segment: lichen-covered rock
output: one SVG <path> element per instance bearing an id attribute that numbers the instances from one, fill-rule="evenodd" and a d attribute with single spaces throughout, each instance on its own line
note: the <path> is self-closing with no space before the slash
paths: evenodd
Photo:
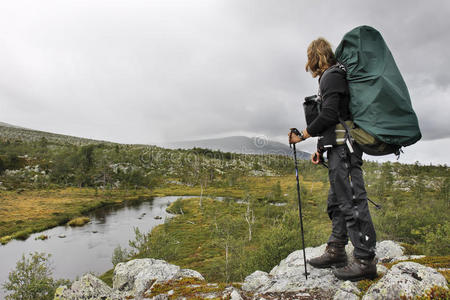
<path id="1" fill-rule="evenodd" d="M 69 288 L 65 285 L 61 285 L 63 286 L 60 286 L 56 289 L 54 297 L 54 300 L 61 300 L 65 299 L 63 297 L 64 292 Z"/>
<path id="2" fill-rule="evenodd" d="M 113 288 L 118 290 L 125 291 L 129 291 L 134 289 L 134 284 L 135 280 L 139 273 L 146 269 L 150 268 L 153 263 L 153 259 L 136 259 L 125 263 L 121 263 L 117 264 L 114 270 L 113 281 Z"/>
<path id="3" fill-rule="evenodd" d="M 203 281 L 204 280 L 205 280 L 203 276 L 198 272 L 194 270 L 188 269 L 180 269 L 178 273 L 176 275 L 174 279 L 191 278 L 195 278 Z"/>
<path id="4" fill-rule="evenodd" d="M 64 300 L 93 299 L 103 299 L 116 300 L 122 299 L 119 293 L 114 291 L 102 281 L 94 276 L 90 274 L 86 274 L 78 280 L 74 282 L 70 288 L 63 286 L 59 287 L 56 291 L 54 299 L 57 300 Z"/>
<path id="5" fill-rule="evenodd" d="M 388 268 L 381 264 L 377 264 L 376 269 L 377 267 L 377 274 L 382 275 L 386 274 L 388 272 Z"/>
<path id="6" fill-rule="evenodd" d="M 377 258 L 379 262 L 390 262 L 395 258 L 403 255 L 404 251 L 404 248 L 397 243 L 393 241 L 389 240 L 384 240 L 386 241 L 378 242 L 376 245 L 376 258 Z"/>
<path id="7" fill-rule="evenodd" d="M 288 292 L 305 291 L 317 289 L 334 294 L 338 293 L 336 297 L 344 297 L 345 293 L 354 298 L 359 293 L 355 290 L 341 289 L 342 281 L 337 279 L 333 274 L 331 269 L 317 269 L 307 264 L 308 272 L 308 279 L 306 280 L 304 273 L 304 262 L 302 249 L 290 254 L 268 273 L 257 271 L 247 277 L 244 282 L 243 290 L 256 293 L 273 293 Z M 398 243 L 391 241 L 378 242 L 376 248 L 376 255 L 379 261 L 388 262 L 403 254 L 404 249 Z M 310 247 L 305 249 L 306 253 L 306 258 L 308 259 L 322 255 L 325 249 L 326 243 L 318 247 Z M 346 247 L 346 251 L 350 261 L 353 259 L 353 247 L 350 243 Z M 377 265 L 377 271 L 382 274 L 387 273 L 387 268 L 381 265 Z M 349 295 L 354 294 L 354 296 Z"/>
<path id="8" fill-rule="evenodd" d="M 246 277 L 243 285 L 242 288 L 244 291 L 255 292 L 262 288 L 264 288 L 270 285 L 271 281 L 268 275 L 268 273 L 261 271 L 256 271 Z"/>
<path id="9" fill-rule="evenodd" d="M 125 292 L 129 295 L 139 296 L 151 288 L 153 284 L 174 279 L 179 279 L 187 277 L 193 277 L 201 280 L 205 280 L 199 272 L 188 269 L 182 269 L 163 260 L 147 258 L 148 259 L 137 259 L 124 263 L 118 263 L 114 270 L 113 283 L 113 289 Z"/>
<path id="10" fill-rule="evenodd" d="M 363 299 L 364 300 L 393 299 L 397 299 L 401 296 L 411 297 L 421 295 L 433 286 L 440 286 L 447 288 L 446 280 L 443 275 L 438 272 L 434 269 L 414 262 L 402 262 L 395 265 L 378 282 L 370 287 Z"/>
<path id="11" fill-rule="evenodd" d="M 333 298 L 333 300 L 344 300 L 342 299 L 351 300 L 357 300 L 361 297 L 359 297 L 360 290 L 356 287 L 355 283 L 353 283 L 349 281 L 345 281 L 340 285 L 338 290 L 335 294 Z"/>
<path id="12" fill-rule="evenodd" d="M 182 269 L 163 260 L 151 259 L 137 259 L 124 263 L 119 263 L 114 270 L 113 283 L 112 289 L 99 279 L 89 274 L 74 282 L 71 287 L 61 286 L 56 291 L 54 299 L 61 300 L 84 299 L 100 299 L 105 300 L 128 299 L 140 299 L 154 295 L 153 299 L 166 299 L 180 296 L 182 298 L 184 292 L 188 293 L 188 297 L 207 297 L 239 299 L 251 297 L 255 299 L 302 299 L 306 298 L 325 299 L 359 299 L 360 292 L 355 283 L 338 280 L 333 274 L 331 269 L 317 269 L 307 264 L 308 274 L 307 280 L 303 271 L 305 266 L 302 249 L 290 254 L 269 272 L 257 271 L 246 277 L 241 289 L 231 286 L 219 289 L 217 284 L 207 283 L 199 272 L 188 269 Z M 409 297 L 421 295 L 427 290 L 436 285 L 447 289 L 446 279 L 434 269 L 412 262 L 400 262 L 389 270 L 381 264 L 377 264 L 377 272 L 384 275 L 379 281 L 371 286 L 363 299 L 367 300 L 378 299 L 397 299 L 402 295 Z M 378 242 L 376 254 L 380 262 L 390 262 L 405 258 L 402 247 L 397 243 L 390 241 Z M 305 249 L 307 259 L 322 255 L 325 249 L 326 243 L 318 247 L 310 247 Z M 346 246 L 347 256 L 353 258 L 353 248 L 350 244 Z M 177 283 L 183 284 L 182 289 L 178 289 Z M 165 285 L 169 288 L 160 289 Z M 198 289 L 203 286 L 207 289 Z"/>
<path id="13" fill-rule="evenodd" d="M 243 299 L 240 294 L 236 289 L 233 289 L 231 293 L 229 295 L 230 300 L 241 300 Z"/>
<path id="14" fill-rule="evenodd" d="M 259 271 L 247 276 L 244 282 L 243 289 L 247 291 L 262 293 L 269 293 L 292 292 L 303 291 L 313 289 L 319 289 L 332 292 L 334 293 L 339 288 L 340 282 L 333 274 L 331 269 L 317 269 L 307 264 L 308 274 L 308 279 L 306 280 L 304 272 L 304 262 L 302 250 L 298 250 L 289 255 L 271 270 L 269 274 Z M 326 247 L 325 244 L 318 247 L 311 248 L 311 247 L 305 249 L 307 259 L 321 255 Z"/>

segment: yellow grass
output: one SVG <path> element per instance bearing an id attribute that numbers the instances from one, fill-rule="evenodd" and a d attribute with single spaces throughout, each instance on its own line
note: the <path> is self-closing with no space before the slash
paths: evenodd
<path id="1" fill-rule="evenodd" d="M 27 190 L 19 193 L 15 191 L 0 191 L 0 243 L 6 243 L 12 239 L 26 239 L 31 233 L 41 231 L 59 225 L 65 224 L 70 220 L 81 216 L 87 212 L 103 206 L 119 204 L 125 201 L 132 201 L 151 196 L 173 196 L 190 195 L 197 196 L 202 192 L 199 186 L 192 187 L 183 185 L 172 184 L 152 189 L 141 189 L 128 191 L 122 190 L 111 190 L 105 191 L 92 188 L 76 188 L 72 187 L 56 189 L 36 190 Z M 295 176 L 254 177 L 241 178 L 236 185 L 224 187 L 207 187 L 203 192 L 203 196 L 224 196 L 242 198 L 249 194 L 258 198 L 262 198 L 272 191 L 272 187 L 279 181 L 283 194 L 295 186 Z M 316 182 L 312 185 L 314 190 L 321 188 L 322 183 Z M 306 188 L 311 188 L 311 182 L 304 182 Z"/>
<path id="2" fill-rule="evenodd" d="M 135 195 L 121 191 L 96 191 L 91 188 L 62 188 L 64 189 L 42 190 L 31 190 L 18 193 L 14 191 L 0 191 L 0 242 L 5 243 L 12 238 L 26 239 L 30 233 L 44 230 L 65 223 L 71 219 L 80 216 L 84 213 L 96 208 L 106 205 L 114 205 L 129 200 L 137 199 L 141 194 Z"/>

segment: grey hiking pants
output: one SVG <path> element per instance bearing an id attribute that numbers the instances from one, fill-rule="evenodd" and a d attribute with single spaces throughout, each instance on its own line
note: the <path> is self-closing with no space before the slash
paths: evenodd
<path id="1" fill-rule="evenodd" d="M 327 151 L 330 187 L 329 191 L 327 212 L 332 222 L 332 233 L 327 243 L 347 244 L 349 237 L 354 247 L 354 256 L 358 258 L 371 258 L 375 256 L 376 234 L 368 207 L 367 194 L 365 189 L 362 171 L 362 152 L 356 144 L 354 146 L 354 153 L 350 154 L 346 145 L 335 146 Z"/>

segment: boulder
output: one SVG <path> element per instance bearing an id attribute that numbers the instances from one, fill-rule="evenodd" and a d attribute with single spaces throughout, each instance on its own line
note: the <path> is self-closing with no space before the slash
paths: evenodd
<path id="1" fill-rule="evenodd" d="M 105 299 L 116 300 L 122 299 L 121 295 L 118 292 L 114 291 L 102 281 L 94 276 L 90 274 L 86 274 L 78 280 L 74 282 L 70 288 L 63 286 L 60 287 L 56 290 L 54 300 L 63 300 L 94 299 Z"/>
<path id="2" fill-rule="evenodd" d="M 404 250 L 404 248 L 397 243 L 393 241 L 389 240 L 386 240 L 381 242 L 377 242 L 376 247 L 376 258 L 377 258 L 379 262 L 384 262 L 382 263 L 390 262 L 397 257 L 403 256 Z"/>
<path id="3" fill-rule="evenodd" d="M 388 268 L 381 264 L 377 264 L 376 269 L 377 267 L 377 274 L 382 275 L 384 275 L 388 272 Z"/>
<path id="4" fill-rule="evenodd" d="M 317 269 L 307 264 L 308 274 L 307 281 L 304 274 L 304 263 L 302 250 L 298 250 L 291 253 L 268 273 L 260 271 L 257 271 L 246 277 L 242 289 L 248 292 L 263 294 L 268 293 L 281 293 L 313 290 L 314 289 L 323 291 L 335 295 L 335 299 L 358 298 L 358 291 L 355 285 L 348 283 L 344 283 L 336 278 L 333 274 L 331 269 Z M 395 261 L 397 257 L 404 257 L 404 248 L 397 243 L 392 241 L 378 242 L 376 248 L 376 256 L 379 261 L 384 262 L 388 262 Z M 326 243 L 318 247 L 310 247 L 305 249 L 307 259 L 319 256 L 325 251 Z M 353 255 L 353 246 L 349 243 L 346 247 L 346 252 L 351 262 Z M 378 273 L 383 274 L 389 273 L 387 268 L 378 263 L 377 268 Z"/>
<path id="5" fill-rule="evenodd" d="M 113 283 L 113 289 L 125 292 L 129 295 L 134 295 L 138 296 L 143 295 L 145 291 L 150 290 L 154 283 L 163 282 L 174 279 L 179 279 L 187 277 L 194 277 L 204 281 L 203 276 L 196 271 L 187 269 L 182 269 L 178 266 L 170 264 L 163 260 L 147 258 L 148 259 L 137 259 L 124 263 L 117 264 L 114 270 Z"/>
<path id="6" fill-rule="evenodd" d="M 243 285 L 242 288 L 245 291 L 252 292 L 256 292 L 270 285 L 272 282 L 267 272 L 260 271 L 256 271 L 246 277 Z"/>
<path id="7" fill-rule="evenodd" d="M 178 273 L 175 275 L 174 279 L 191 278 L 195 278 L 203 281 L 205 280 L 203 276 L 198 272 L 194 270 L 188 269 L 180 269 Z"/>
<path id="8" fill-rule="evenodd" d="M 307 264 L 308 274 L 308 279 L 305 278 L 304 269 L 305 265 L 302 250 L 298 250 L 291 253 L 269 272 L 256 271 L 245 278 L 241 290 L 231 285 L 223 290 L 200 292 L 196 292 L 196 296 L 203 298 L 229 298 L 237 300 L 250 297 L 254 299 L 302 299 L 306 298 L 327 299 L 359 299 L 360 291 L 355 283 L 338 280 L 333 274 L 331 269 L 317 269 Z M 147 258 L 148 259 L 137 259 L 117 264 L 114 270 L 112 289 L 99 279 L 88 273 L 73 283 L 71 287 L 61 286 L 56 290 L 55 299 L 61 300 L 84 299 L 141 299 L 150 294 L 155 283 L 162 283 L 172 280 L 178 280 L 184 278 L 195 278 L 204 282 L 203 276 L 199 272 L 188 269 L 182 269 L 163 260 Z M 381 264 L 377 264 L 377 272 L 385 275 L 370 287 L 363 299 L 367 300 L 380 299 L 397 299 L 402 296 L 411 297 L 423 295 L 427 290 L 436 285 L 447 288 L 446 278 L 434 269 L 412 262 L 400 262 L 389 270 Z M 376 255 L 379 261 L 386 262 L 392 262 L 409 256 L 404 256 L 403 249 L 399 244 L 391 241 L 377 243 Z M 316 247 L 310 247 L 305 249 L 307 259 L 319 256 L 324 252 L 326 244 Z M 196 282 L 192 284 L 187 284 L 186 289 L 202 287 L 217 288 L 217 284 Z M 168 299 L 174 296 L 175 291 L 173 289 L 152 298 L 156 299 Z M 346 248 L 347 254 L 352 259 L 353 247 L 349 244 Z"/>
<path id="9" fill-rule="evenodd" d="M 308 279 L 306 280 L 304 272 L 304 262 L 302 250 L 297 250 L 290 254 L 268 273 L 257 271 L 246 277 L 242 288 L 247 291 L 261 293 L 273 293 L 290 292 L 305 291 L 313 289 L 319 289 L 331 292 L 333 293 L 337 291 L 341 283 L 333 274 L 331 269 L 318 269 L 313 267 L 308 264 Z M 307 258 L 311 258 L 322 254 L 326 246 L 325 244 L 318 247 L 310 247 L 305 249 Z"/>
<path id="10" fill-rule="evenodd" d="M 356 300 L 360 299 L 359 295 L 360 291 L 356 286 L 356 284 L 349 281 L 345 281 L 340 285 L 338 290 L 335 294 L 333 298 L 333 300 L 340 300 L 344 299 L 349 300 Z"/>
<path id="11" fill-rule="evenodd" d="M 436 285 L 447 288 L 447 282 L 443 275 L 438 272 L 434 269 L 414 262 L 402 262 L 395 265 L 375 284 L 371 286 L 363 298 L 363 300 L 394 299 L 398 299 L 402 296 L 408 298 L 423 295 L 425 291 Z"/>
<path id="12" fill-rule="evenodd" d="M 233 289 L 229 295 L 230 300 L 241 300 L 243 299 L 240 294 L 236 289 Z"/>

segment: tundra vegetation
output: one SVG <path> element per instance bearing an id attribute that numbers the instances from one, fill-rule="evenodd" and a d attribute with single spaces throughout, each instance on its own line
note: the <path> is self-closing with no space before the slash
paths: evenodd
<path id="1" fill-rule="evenodd" d="M 226 153 L 204 149 L 178 150 L 165 149 L 154 146 L 117 144 L 20 130 L 14 136 L 12 128 L 0 132 L 0 242 L 7 243 L 11 238 L 26 239 L 31 233 L 71 221 L 96 208 L 107 205 L 117 205 L 125 201 L 137 201 L 153 196 L 178 195 L 191 195 L 196 197 L 176 200 L 167 210 L 178 215 L 147 233 L 136 230 L 136 237 L 130 241 L 129 249 L 117 249 L 113 255 L 114 263 L 142 257 L 160 258 L 184 268 L 196 269 L 208 280 L 218 282 L 239 282 L 255 270 L 268 271 L 291 252 L 301 247 L 293 158 L 274 155 L 250 155 Z M 379 163 L 366 161 L 363 168 L 369 197 L 383 206 L 380 211 L 370 207 L 379 240 L 390 239 L 402 242 L 410 253 L 441 257 L 445 268 L 449 268 L 450 239 L 449 200 L 449 168 L 445 166 L 391 163 Z M 299 161 L 306 246 L 316 246 L 326 242 L 331 227 L 325 210 L 328 184 L 326 169 L 306 161 Z M 110 280 L 111 271 L 103 275 L 104 281 Z M 217 196 L 224 196 L 223 201 L 213 200 Z"/>

